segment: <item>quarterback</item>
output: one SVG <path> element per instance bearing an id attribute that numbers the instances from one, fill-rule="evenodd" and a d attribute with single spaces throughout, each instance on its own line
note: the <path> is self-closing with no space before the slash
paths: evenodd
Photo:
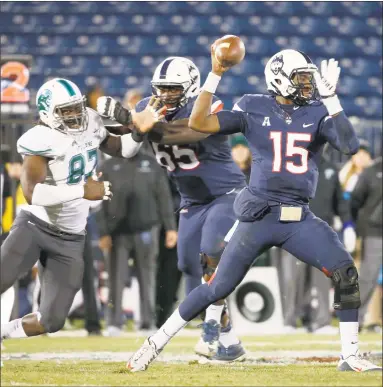
<path id="1" fill-rule="evenodd" d="M 16 217 L 9 234 L 1 247 L 1 294 L 10 288 L 18 278 L 31 268 L 37 259 L 41 284 L 41 299 L 39 311 L 1 325 L 1 339 L 29 337 L 60 330 L 63 326 L 74 297 L 81 286 L 83 273 L 83 253 L 86 223 L 91 200 L 110 200 L 112 196 L 110 183 L 99 181 L 94 177 L 97 164 L 97 149 L 114 156 L 130 158 L 135 155 L 143 141 L 138 130 L 122 136 L 111 136 L 105 128 L 99 115 L 93 110 L 85 106 L 85 99 L 76 85 L 69 80 L 57 78 L 45 83 L 39 90 L 36 97 L 36 103 L 40 119 L 39 123 L 21 136 L 17 143 L 17 150 L 23 157 L 21 184 L 24 195 L 29 205 Z M 154 112 L 153 100 L 142 113 L 129 112 L 129 118 L 137 129 L 151 127 L 157 118 L 161 120 L 161 110 Z"/>
<path id="2" fill-rule="evenodd" d="M 242 132 L 248 141 L 252 154 L 251 178 L 248 186 L 235 198 L 234 209 L 238 220 L 213 276 L 207 284 L 203 284 L 192 291 L 173 314 L 155 334 L 147 339 L 143 345 L 130 359 L 127 366 L 133 372 L 145 370 L 177 332 L 209 305 L 228 296 L 240 283 L 253 263 L 261 253 L 273 246 L 281 247 L 302 261 L 320 270 L 331 279 L 334 287 L 334 306 L 340 321 L 341 356 L 338 365 L 340 371 L 382 371 L 380 367 L 361 357 L 358 347 L 358 309 L 360 305 L 358 273 L 351 257 L 328 224 L 315 216 L 310 210 L 308 203 L 315 194 L 318 177 L 318 164 L 324 145 L 328 143 L 343 153 L 350 155 L 357 152 L 359 145 L 354 129 L 344 112 L 335 90 L 341 70 L 334 59 L 323 61 L 320 73 L 307 54 L 293 50 L 284 50 L 271 57 L 265 67 L 265 75 L 269 95 L 244 95 L 231 110 L 223 110 L 212 115 L 210 110 L 214 94 L 222 75 L 229 69 L 218 62 L 213 44 L 212 49 L 212 69 L 194 105 L 189 121 L 189 126 L 198 132 L 214 134 L 228 134 Z"/>

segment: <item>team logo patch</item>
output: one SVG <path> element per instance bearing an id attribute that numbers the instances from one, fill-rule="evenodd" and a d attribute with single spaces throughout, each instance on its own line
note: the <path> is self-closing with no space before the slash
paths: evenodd
<path id="1" fill-rule="evenodd" d="M 37 103 L 39 112 L 40 111 L 45 111 L 49 110 L 49 107 L 52 101 L 52 92 L 48 89 L 47 89 L 43 91 L 39 97 Z"/>
<path id="2" fill-rule="evenodd" d="M 284 56 L 280 55 L 278 57 L 277 55 L 271 63 L 270 67 L 272 72 L 276 75 L 280 72 L 284 64 L 283 57 Z"/>

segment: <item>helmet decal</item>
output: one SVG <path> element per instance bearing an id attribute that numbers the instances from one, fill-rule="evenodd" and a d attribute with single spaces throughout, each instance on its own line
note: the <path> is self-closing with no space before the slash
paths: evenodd
<path id="1" fill-rule="evenodd" d="M 56 81 L 58 82 L 65 87 L 69 94 L 69 96 L 74 96 L 76 95 L 75 91 L 68 81 L 67 81 L 64 79 L 60 79 Z"/>
<path id="2" fill-rule="evenodd" d="M 280 55 L 275 57 L 270 66 L 272 72 L 276 75 L 282 70 L 284 63 L 283 59 L 283 55 Z"/>
<path id="3" fill-rule="evenodd" d="M 52 93 L 49 89 L 45 89 L 38 98 L 37 104 L 38 108 L 38 111 L 48 111 L 49 109 L 49 107 L 52 101 Z"/>
<path id="4" fill-rule="evenodd" d="M 166 76 L 168 68 L 170 64 L 173 60 L 173 58 L 172 58 L 164 61 L 163 65 L 160 72 L 160 79 L 166 79 Z"/>

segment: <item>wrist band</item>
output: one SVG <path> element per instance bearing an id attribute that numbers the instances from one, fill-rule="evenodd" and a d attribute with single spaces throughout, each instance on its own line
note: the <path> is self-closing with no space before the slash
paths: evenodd
<path id="1" fill-rule="evenodd" d="M 203 90 L 213 94 L 215 93 L 219 83 L 221 79 L 221 76 L 219 76 L 211 72 L 209 72 L 208 76 L 202 88 Z"/>
<path id="2" fill-rule="evenodd" d="M 324 104 L 327 109 L 330 116 L 332 116 L 343 111 L 343 109 L 337 96 L 338 95 L 333 95 L 333 96 L 326 98 L 322 99 L 322 103 Z"/>

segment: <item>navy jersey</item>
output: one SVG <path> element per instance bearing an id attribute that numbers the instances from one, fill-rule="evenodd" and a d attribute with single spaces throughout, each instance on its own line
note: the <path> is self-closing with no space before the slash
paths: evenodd
<path id="1" fill-rule="evenodd" d="M 226 135 L 212 135 L 196 143 L 185 145 L 167 145 L 151 143 L 158 162 L 161 166 L 166 167 L 169 173 L 174 180 L 181 196 L 181 206 L 186 206 L 192 204 L 202 204 L 210 202 L 215 198 L 235 189 L 245 187 L 245 177 L 232 158 L 230 144 Z M 189 100 L 187 104 L 178 110 L 171 116 L 165 118 L 169 121 L 184 119 L 190 116 L 196 97 Z M 222 103 L 217 97 L 213 97 L 212 112 L 222 109 Z M 136 107 L 136 111 L 139 112 L 145 108 L 151 97 L 140 100 Z"/>
<path id="2" fill-rule="evenodd" d="M 327 110 L 321 102 L 314 102 L 304 106 L 288 105 L 279 105 L 274 97 L 267 95 L 245 95 L 237 102 L 232 111 L 222 111 L 217 113 L 220 125 L 220 132 L 226 134 L 238 132 L 242 132 L 248 141 L 252 154 L 252 161 L 249 191 L 253 194 L 283 203 L 307 203 L 315 194 L 318 178 L 318 165 L 324 144 L 328 142 L 337 149 L 345 153 L 355 153 L 358 148 L 358 141 L 350 123 L 343 112 L 333 117 L 328 116 Z"/>

